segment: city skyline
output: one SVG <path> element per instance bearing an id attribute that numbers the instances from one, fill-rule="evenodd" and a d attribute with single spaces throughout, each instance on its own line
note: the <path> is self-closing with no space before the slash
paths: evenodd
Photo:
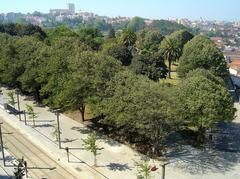
<path id="1" fill-rule="evenodd" d="M 240 21 L 240 12 L 237 10 L 240 5 L 240 1 L 234 0 L 222 0 L 220 4 L 218 0 L 202 0 L 201 2 L 197 2 L 194 0 L 181 0 L 183 1 L 173 0 L 165 1 L 161 0 L 157 1 L 158 0 L 133 0 L 129 2 L 125 0 L 113 2 L 109 0 L 103 0 L 99 1 L 95 0 L 73 0 L 69 1 L 63 0 L 56 0 L 48 1 L 44 0 L 36 2 L 33 5 L 31 0 L 22 0 L 21 2 L 17 2 L 14 0 L 9 0 L 8 2 L 2 3 L 0 9 L 0 13 L 17 12 L 26 13 L 30 12 L 39 11 L 44 13 L 48 13 L 50 9 L 65 8 L 66 3 L 74 3 L 76 7 L 76 11 L 82 10 L 95 13 L 99 15 L 110 16 L 108 17 L 125 16 L 129 17 L 138 16 L 153 19 L 185 18 L 193 20 L 197 20 L 201 18 L 205 20 L 215 20 L 236 21 Z"/>

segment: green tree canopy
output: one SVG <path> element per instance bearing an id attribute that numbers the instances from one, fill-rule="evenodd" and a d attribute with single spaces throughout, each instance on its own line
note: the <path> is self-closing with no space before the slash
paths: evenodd
<path id="1" fill-rule="evenodd" d="M 92 48 L 94 50 L 98 50 L 101 45 L 103 42 L 103 36 L 99 29 L 98 29 L 94 27 L 84 27 L 80 29 L 78 34 L 79 34 L 80 39 L 86 44 Z"/>
<path id="2" fill-rule="evenodd" d="M 2 28 L 1 32 L 7 33 L 13 36 L 34 36 L 40 39 L 40 40 L 44 40 L 46 37 L 46 33 L 38 26 L 30 24 L 26 24 L 12 23 L 5 23 L 7 24 L 3 24 L 1 30 Z"/>
<path id="3" fill-rule="evenodd" d="M 161 53 L 164 58 L 164 59 L 168 61 L 168 65 L 169 71 L 168 69 L 169 78 L 171 78 L 171 70 L 172 62 L 176 61 L 180 56 L 181 54 L 181 49 L 176 46 L 176 44 L 173 39 L 169 38 L 165 38 L 167 39 L 164 39 L 162 43 L 161 42 L 160 51 Z"/>
<path id="4" fill-rule="evenodd" d="M 173 121 L 169 111 L 169 107 L 171 106 L 166 99 L 166 93 L 164 89 L 157 83 L 153 82 L 145 77 L 141 75 L 136 75 L 130 71 L 126 70 L 119 73 L 108 83 L 108 87 L 105 93 L 106 94 L 102 101 L 99 102 L 97 106 L 94 107 L 96 116 L 103 116 L 101 122 L 110 126 L 114 127 L 118 132 L 122 132 L 122 134 L 127 134 L 131 140 L 136 140 L 140 138 L 143 140 L 144 138 L 149 140 L 149 142 L 159 149 L 159 145 L 164 137 L 172 132 L 171 127 L 175 127 L 175 125 L 171 125 Z"/>
<path id="5" fill-rule="evenodd" d="M 124 29 L 122 32 L 122 33 L 119 39 L 120 44 L 121 44 L 127 47 L 131 50 L 132 50 L 132 49 L 135 44 L 136 40 L 136 36 L 135 32 L 129 29 Z"/>
<path id="6" fill-rule="evenodd" d="M 183 54 L 180 59 L 179 64 L 179 66 L 177 70 L 180 77 L 185 77 L 188 72 L 197 68 L 201 68 L 209 70 L 214 74 L 223 78 L 227 77 L 229 73 L 227 69 L 227 63 L 223 55 L 223 54 L 209 38 L 205 36 L 199 35 L 197 36 L 196 36 L 185 45 L 183 50 Z"/>
<path id="7" fill-rule="evenodd" d="M 60 38 L 67 37 L 71 37 L 78 38 L 78 34 L 77 33 L 73 31 L 69 28 L 63 25 L 62 25 L 60 26 L 59 26 L 55 28 L 51 28 L 44 30 L 46 31 L 48 40 L 50 40 L 50 42 L 57 41 L 55 40 L 60 40 Z"/>
<path id="8" fill-rule="evenodd" d="M 21 88 L 24 92 L 28 92 L 29 94 L 33 94 L 38 102 L 42 102 L 41 101 L 40 91 L 43 85 L 47 83 L 48 79 L 47 73 L 43 74 L 47 71 L 45 70 L 49 60 L 50 60 L 51 54 L 50 47 L 41 42 L 35 41 L 35 43 L 34 44 L 33 42 L 31 47 L 33 51 L 29 52 L 29 54 L 25 54 L 22 59 L 25 59 L 24 66 L 24 72 L 19 76 L 18 80 L 21 84 Z M 30 38 L 29 39 L 25 39 L 25 43 L 30 44 L 29 41 L 30 41 L 34 42 L 34 40 Z M 21 50 L 20 54 L 24 53 L 27 50 Z"/>
<path id="9" fill-rule="evenodd" d="M 116 33 L 114 29 L 115 28 L 111 28 L 108 33 L 108 37 L 109 39 L 113 39 L 116 38 Z"/>
<path id="10" fill-rule="evenodd" d="M 91 50 L 91 48 L 83 44 L 80 40 L 73 37 L 63 37 L 63 38 L 56 40 L 49 48 L 46 52 L 49 51 L 50 54 L 49 59 L 42 70 L 40 71 L 40 75 L 42 79 L 47 79 L 47 82 L 42 85 L 41 91 L 41 95 L 44 99 L 43 100 L 44 103 L 51 106 L 54 106 L 54 101 L 57 95 L 59 94 L 63 87 L 65 81 L 70 77 L 69 73 L 71 73 L 69 66 L 71 59 L 76 57 L 78 53 L 80 53 L 87 50 Z"/>
<path id="11" fill-rule="evenodd" d="M 185 44 L 193 38 L 193 35 L 189 32 L 186 30 L 179 30 L 174 32 L 168 36 L 167 35 L 160 47 L 160 51 L 163 47 L 163 50 L 165 45 L 166 45 L 164 41 L 171 39 L 174 43 L 175 47 L 180 49 L 181 53 L 180 52 L 180 56 L 182 55 L 182 51 L 184 47 Z"/>
<path id="12" fill-rule="evenodd" d="M 174 94 L 175 98 L 175 106 L 178 112 L 176 116 L 185 123 L 188 127 L 195 127 L 201 138 L 205 130 L 212 127 L 219 122 L 228 122 L 234 120 L 235 110 L 232 98 L 229 93 L 227 89 L 224 85 L 224 81 L 220 78 L 215 76 L 209 71 L 202 69 L 199 69 L 192 71 L 188 74 L 186 79 L 182 81 L 182 83 L 177 86 Z"/>
<path id="13" fill-rule="evenodd" d="M 79 109 L 81 114 L 82 119 L 84 122 L 84 116 L 85 106 L 95 100 L 101 98 L 102 94 L 105 90 L 106 83 L 111 79 L 120 68 L 120 63 L 111 57 L 98 54 L 88 51 L 89 52 L 84 52 L 78 55 L 77 57 L 73 58 L 69 65 L 70 70 L 68 79 L 64 81 L 62 89 L 55 99 L 55 104 L 59 107 L 66 109 Z"/>
<path id="14" fill-rule="evenodd" d="M 157 52 L 160 44 L 164 37 L 160 32 L 161 31 L 157 30 L 144 29 L 140 31 L 139 31 L 137 35 L 136 47 L 140 52 L 142 51 Z"/>
<path id="15" fill-rule="evenodd" d="M 150 28 L 159 30 L 163 35 L 168 35 L 174 32 L 175 31 L 183 29 L 186 29 L 186 27 L 182 25 L 175 22 L 173 22 L 166 20 L 152 20 L 154 21 L 150 24 Z"/>
<path id="16" fill-rule="evenodd" d="M 132 30 L 132 31 L 136 32 L 144 28 L 145 26 L 145 22 L 143 18 L 137 17 L 133 17 L 129 23 L 128 24 L 127 28 Z"/>
<path id="17" fill-rule="evenodd" d="M 158 53 L 151 54 L 149 53 L 144 53 L 146 54 L 141 54 L 134 56 L 131 68 L 136 74 L 140 74 L 145 75 L 150 79 L 156 81 L 157 81 L 162 78 L 166 78 L 168 70 L 167 71 L 167 66 L 165 65 L 163 57 Z"/>
<path id="18" fill-rule="evenodd" d="M 103 53 L 105 54 L 113 57 L 121 62 L 123 66 L 127 66 L 131 64 L 132 57 L 132 53 L 131 52 L 126 46 L 116 43 L 110 43 L 106 44 L 103 48 Z"/>

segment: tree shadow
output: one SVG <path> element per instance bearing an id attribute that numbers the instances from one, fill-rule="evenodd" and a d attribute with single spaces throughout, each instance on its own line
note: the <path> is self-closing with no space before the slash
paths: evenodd
<path id="1" fill-rule="evenodd" d="M 0 174 L 0 178 L 3 179 L 13 179 L 14 177 L 13 176 L 9 176 Z"/>
<path id="2" fill-rule="evenodd" d="M 84 127 L 72 127 L 71 130 L 74 130 L 79 132 L 83 134 L 90 134 L 92 132 L 91 129 Z"/>
<path id="3" fill-rule="evenodd" d="M 49 122 L 50 123 L 56 121 L 54 120 L 40 120 L 36 119 L 35 122 L 35 123 L 39 123 L 44 122 L 44 123 Z"/>
<path id="4" fill-rule="evenodd" d="M 35 169 L 40 170 L 55 170 L 57 168 L 55 167 L 28 167 L 28 169 L 35 170 Z"/>
<path id="5" fill-rule="evenodd" d="M 123 164 L 115 163 L 111 163 L 105 166 L 110 170 L 115 171 L 120 171 L 133 170 L 127 165 L 129 164 Z"/>
<path id="6" fill-rule="evenodd" d="M 217 173 L 224 173 L 232 170 L 236 165 L 240 164 L 240 124 L 236 123 L 231 123 L 229 124 L 219 124 L 216 129 L 207 132 L 206 135 L 207 140 L 206 140 L 202 149 L 196 149 L 189 145 L 188 146 L 184 145 L 177 147 L 173 150 L 165 154 L 171 164 L 175 167 L 179 168 L 191 174 L 196 174 Z M 207 137 L 211 135 L 212 141 Z"/>
<path id="7" fill-rule="evenodd" d="M 100 138 L 106 143 L 113 147 L 118 147 L 122 145 L 118 142 L 110 138 L 104 137 Z"/>
<path id="8" fill-rule="evenodd" d="M 85 150 L 85 148 L 81 147 L 70 147 L 67 149 L 72 150 Z"/>
<path id="9" fill-rule="evenodd" d="M 76 141 L 78 139 L 72 139 L 64 138 L 66 139 L 60 141 L 63 143 L 70 143 Z"/>
<path id="10" fill-rule="evenodd" d="M 49 124 L 39 124 L 35 125 L 32 125 L 32 127 L 38 128 L 36 127 L 40 128 L 49 127 L 53 127 L 53 125 Z"/>

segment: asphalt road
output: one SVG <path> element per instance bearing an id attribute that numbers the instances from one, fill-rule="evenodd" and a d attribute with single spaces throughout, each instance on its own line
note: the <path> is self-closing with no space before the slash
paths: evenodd
<path id="1" fill-rule="evenodd" d="M 22 158 L 23 155 L 25 157 L 23 158 L 27 161 L 29 174 L 33 177 L 39 179 L 43 178 L 50 179 L 73 179 L 78 177 L 74 176 L 62 166 L 58 163 L 52 159 L 45 153 L 43 151 L 33 144 L 26 138 L 17 130 L 5 122 L 2 126 L 3 136 L 3 142 L 5 146 L 10 154 L 17 158 Z"/>

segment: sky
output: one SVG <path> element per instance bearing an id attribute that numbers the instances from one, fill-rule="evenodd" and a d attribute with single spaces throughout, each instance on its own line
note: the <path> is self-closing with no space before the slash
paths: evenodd
<path id="1" fill-rule="evenodd" d="M 95 13 L 99 15 L 104 15 L 112 17 L 121 16 L 126 16 L 131 17 L 138 16 L 146 18 L 155 19 L 182 18 L 186 18 L 190 19 L 195 20 L 202 18 L 205 20 L 215 20 L 240 21 L 240 0 L 0 0 L 0 13 L 15 12 L 20 12 L 24 13 L 37 11 L 44 12 L 48 12 L 50 8 L 65 8 L 65 3 L 74 3 L 76 7 L 76 10 L 81 10 Z"/>

